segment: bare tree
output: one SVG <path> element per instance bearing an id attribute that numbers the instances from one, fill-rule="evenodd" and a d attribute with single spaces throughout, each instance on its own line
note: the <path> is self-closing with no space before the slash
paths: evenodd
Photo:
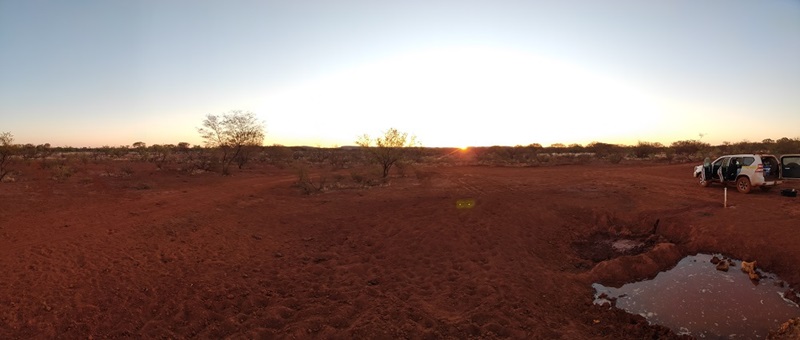
<path id="1" fill-rule="evenodd" d="M 392 127 L 381 136 L 373 139 L 366 133 L 355 142 L 360 146 L 369 152 L 373 159 L 377 161 L 383 168 L 383 178 L 387 177 L 392 166 L 407 156 L 410 147 L 418 146 L 415 136 L 408 137 L 408 133 L 402 133 Z"/>
<path id="2" fill-rule="evenodd" d="M 203 122 L 203 127 L 198 130 L 204 140 L 206 146 L 220 149 L 221 155 L 220 162 L 222 166 L 222 175 L 229 175 L 229 166 L 235 160 L 241 157 L 244 148 L 248 146 L 262 146 L 265 134 L 263 122 L 257 120 L 255 114 L 249 111 L 233 110 L 219 116 L 217 115 L 208 114 Z"/>
<path id="3" fill-rule="evenodd" d="M 10 171 L 9 167 L 11 160 L 11 158 L 15 151 L 15 147 L 13 144 L 13 135 L 9 132 L 2 132 L 0 135 L 0 182 Z"/>

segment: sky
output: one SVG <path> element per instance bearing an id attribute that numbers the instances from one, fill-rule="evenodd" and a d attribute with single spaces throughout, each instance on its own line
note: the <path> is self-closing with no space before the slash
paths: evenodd
<path id="1" fill-rule="evenodd" d="M 481 1 L 465 0 L 349 1 L 317 0 L 257 1 L 80 1 L 0 0 L 0 132 L 12 132 L 17 143 L 96 147 L 106 145 L 203 143 L 197 131 L 206 115 L 238 110 L 253 111 L 266 127 L 265 145 L 351 146 L 361 134 L 379 135 L 391 127 L 415 136 L 424 146 L 445 147 L 601 142 L 627 144 L 695 139 L 713 143 L 800 137 L 800 0 L 550 1 Z"/>

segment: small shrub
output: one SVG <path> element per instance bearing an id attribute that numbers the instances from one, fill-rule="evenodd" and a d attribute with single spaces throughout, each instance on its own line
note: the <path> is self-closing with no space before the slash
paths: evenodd
<path id="1" fill-rule="evenodd" d="M 672 148 L 666 148 L 665 151 L 665 159 L 669 162 L 667 163 L 672 163 L 676 155 L 676 153 L 674 149 Z"/>
<path id="2" fill-rule="evenodd" d="M 608 156 L 610 163 L 614 164 L 618 164 L 624 159 L 624 155 L 620 153 L 613 153 Z"/>
<path id="3" fill-rule="evenodd" d="M 352 171 L 351 174 L 351 178 L 357 183 L 362 184 L 366 182 L 366 177 L 361 173 L 354 171 Z"/>
<path id="4" fill-rule="evenodd" d="M 14 171 L 11 171 L 4 173 L 3 176 L 0 176 L 0 182 L 13 182 L 17 181 L 17 178 L 14 176 L 18 175 L 18 173 Z"/>
<path id="5" fill-rule="evenodd" d="M 151 188 L 148 184 L 144 183 L 140 183 L 132 187 L 135 189 L 138 190 L 147 190 Z"/>
<path id="6" fill-rule="evenodd" d="M 543 153 L 538 153 L 534 155 L 534 156 L 537 162 L 542 163 L 547 163 L 551 160 L 551 156 L 549 154 Z"/>
<path id="7" fill-rule="evenodd" d="M 60 181 L 58 182 L 63 181 L 67 179 L 72 176 L 75 172 L 75 171 L 72 167 L 66 166 L 68 165 L 58 164 L 52 171 L 54 181 L 55 180 Z"/>
<path id="8" fill-rule="evenodd" d="M 50 169 L 52 165 L 47 159 L 43 158 L 42 158 L 40 162 L 40 168 L 44 170 L 49 169 Z"/>
<path id="9" fill-rule="evenodd" d="M 424 183 L 430 182 L 432 178 L 436 173 L 432 171 L 426 171 L 419 169 L 415 168 L 414 170 L 417 180 L 421 182 L 426 182 Z"/>
<path id="10" fill-rule="evenodd" d="M 377 186 L 386 182 L 388 179 L 382 177 L 382 169 L 379 167 L 368 167 L 367 169 L 363 169 L 359 171 L 355 170 L 350 172 L 351 178 L 358 184 L 365 187 L 372 186 Z"/>
<path id="11" fill-rule="evenodd" d="M 121 166 L 120 169 L 121 173 L 125 176 L 129 176 L 133 174 L 134 172 L 132 168 L 128 165 L 123 165 L 125 166 Z"/>
<path id="12" fill-rule="evenodd" d="M 212 150 L 209 150 L 205 148 L 195 147 L 188 154 L 186 158 L 186 162 L 191 166 L 187 169 L 187 172 L 192 173 L 198 172 L 195 170 L 202 170 L 202 172 L 213 171 L 216 164 L 216 160 Z"/>
<path id="13" fill-rule="evenodd" d="M 395 164 L 396 174 L 400 177 L 402 178 L 406 177 L 406 173 L 408 168 L 413 168 L 413 166 L 405 162 L 400 161 Z"/>
<path id="14" fill-rule="evenodd" d="M 589 154 L 583 153 L 575 156 L 574 159 L 575 163 L 580 164 L 588 164 L 592 162 L 593 156 Z"/>
<path id="15" fill-rule="evenodd" d="M 314 182 L 308 172 L 307 168 L 303 166 L 298 168 L 298 180 L 296 184 L 303 192 L 304 194 L 308 195 L 321 192 L 325 189 L 326 177 L 324 176 L 320 176 L 316 184 Z"/>
<path id="16" fill-rule="evenodd" d="M 346 188 L 349 186 L 344 182 L 346 178 L 344 175 L 340 174 L 333 174 L 331 177 L 331 181 L 330 183 L 326 183 L 326 189 L 341 189 Z"/>

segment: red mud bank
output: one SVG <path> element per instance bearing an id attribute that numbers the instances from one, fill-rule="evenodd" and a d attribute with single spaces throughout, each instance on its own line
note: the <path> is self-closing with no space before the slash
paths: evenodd
<path id="1" fill-rule="evenodd" d="M 701 188 L 690 176 L 691 165 L 588 165 L 533 168 L 425 167 L 425 178 L 397 177 L 388 185 L 366 189 L 341 189 L 308 196 L 290 185 L 297 179 L 292 171 L 267 168 L 251 169 L 226 178 L 211 174 L 192 175 L 151 169 L 144 163 L 125 176 L 108 176 L 102 165 L 88 165 L 66 180 L 56 181 L 30 167 L 13 183 L 0 183 L 0 316 L 0 338 L 232 337 L 239 338 L 604 338 L 608 339 L 677 338 L 669 329 L 648 325 L 644 318 L 592 305 L 592 282 L 615 285 L 652 276 L 674 265 L 683 256 L 699 252 L 717 253 L 758 263 L 759 267 L 777 274 L 796 288 L 800 285 L 800 234 L 797 230 L 800 200 L 779 196 L 779 190 L 744 195 L 729 192 L 730 209 L 722 209 L 722 187 Z M 474 200 L 472 208 L 457 208 L 457 200 Z"/>

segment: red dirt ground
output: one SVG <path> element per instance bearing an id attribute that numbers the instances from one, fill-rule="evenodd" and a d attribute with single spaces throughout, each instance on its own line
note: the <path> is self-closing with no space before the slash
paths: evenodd
<path id="1" fill-rule="evenodd" d="M 532 168 L 434 167 L 424 169 L 430 178 L 396 177 L 388 186 L 339 190 L 308 196 L 293 187 L 295 172 L 268 167 L 235 173 L 232 177 L 153 170 L 153 164 L 134 164 L 132 177 L 105 176 L 108 165 L 87 164 L 65 182 L 47 178 L 48 172 L 33 165 L 21 168 L 17 181 L 0 185 L 0 338 L 286 338 L 582 338 L 629 339 L 677 337 L 667 329 L 648 325 L 644 318 L 593 305 L 593 282 L 616 285 L 651 276 L 674 265 L 683 256 L 699 252 L 718 253 L 745 260 L 757 260 L 760 268 L 778 274 L 795 288 L 800 288 L 800 199 L 779 196 L 779 190 L 743 195 L 729 189 L 730 208 L 722 209 L 723 187 L 701 188 L 691 176 L 691 164 L 574 165 Z M 649 236 L 657 219 L 660 223 L 643 254 L 614 254 L 592 246 L 602 237 Z M 474 208 L 456 209 L 458 199 L 475 199 Z"/>

